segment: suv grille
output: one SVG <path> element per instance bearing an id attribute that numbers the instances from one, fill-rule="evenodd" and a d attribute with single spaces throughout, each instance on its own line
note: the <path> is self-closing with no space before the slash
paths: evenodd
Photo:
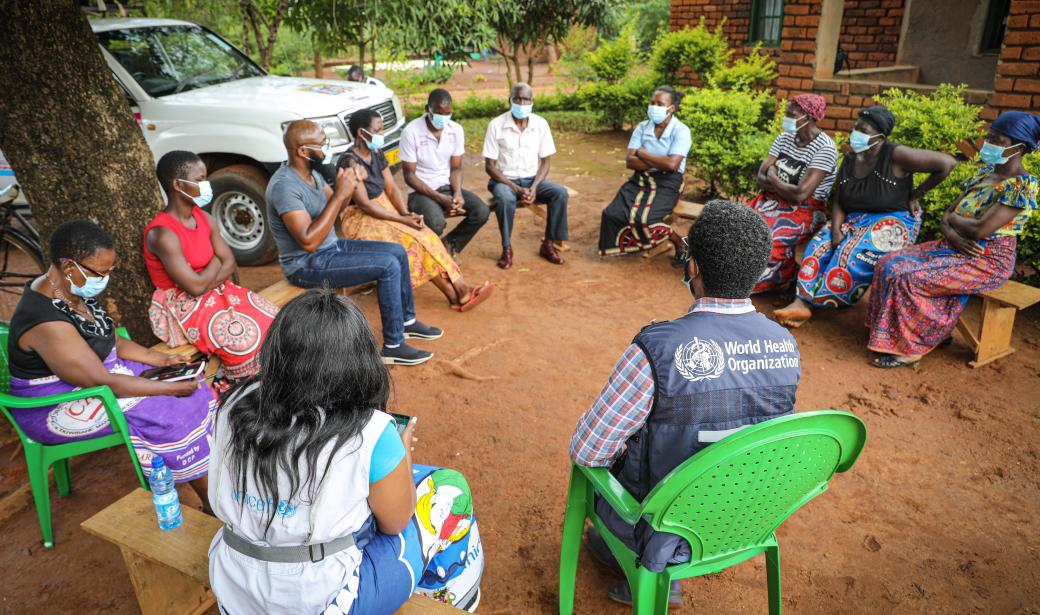
<path id="1" fill-rule="evenodd" d="M 397 117 L 392 100 L 388 100 L 370 108 L 380 114 L 386 128 L 391 129 L 397 124 Z"/>

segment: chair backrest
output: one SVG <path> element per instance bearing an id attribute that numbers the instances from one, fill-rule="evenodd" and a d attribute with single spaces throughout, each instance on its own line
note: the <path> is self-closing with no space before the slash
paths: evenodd
<path id="1" fill-rule="evenodd" d="M 8 362 L 8 347 L 9 327 L 8 323 L 0 321 L 0 392 L 5 393 L 9 393 L 10 389 L 10 372 Z"/>
<path id="2" fill-rule="evenodd" d="M 854 464 L 865 442 L 866 429 L 862 421 L 850 413 L 835 411 L 819 411 L 793 414 L 746 428 L 708 447 L 689 459 L 664 478 L 645 499 L 643 512 L 654 529 L 680 535 L 691 544 L 693 563 L 747 550 L 762 543 L 792 513 L 824 490 L 834 472 L 844 472 Z"/>

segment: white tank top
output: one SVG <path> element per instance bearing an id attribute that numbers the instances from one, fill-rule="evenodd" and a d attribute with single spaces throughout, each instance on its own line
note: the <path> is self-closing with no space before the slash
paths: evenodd
<path id="1" fill-rule="evenodd" d="M 237 394 L 218 413 L 213 436 L 208 497 L 215 514 L 238 535 L 258 545 L 287 546 L 322 543 L 357 532 L 372 514 L 368 504 L 370 465 L 374 448 L 379 437 L 393 419 L 386 413 L 375 411 L 358 438 L 343 444 L 336 453 L 312 502 L 308 500 L 309 488 L 304 488 L 294 499 L 277 502 L 263 499 L 250 476 L 244 490 L 239 488 L 228 457 L 229 428 L 227 422 L 228 408 L 237 401 Z M 361 560 L 361 551 L 354 546 L 316 563 L 275 563 L 256 560 L 232 550 L 224 544 L 218 531 L 209 549 L 211 589 L 227 613 L 319 613 L 345 585 L 356 581 L 356 572 Z M 279 476 L 279 493 L 289 494 L 289 483 L 285 476 Z M 302 485 L 309 476 L 302 459 L 297 467 Z M 316 468 L 324 468 L 331 445 L 318 457 Z M 270 508 L 276 509 L 274 519 L 265 533 Z"/>

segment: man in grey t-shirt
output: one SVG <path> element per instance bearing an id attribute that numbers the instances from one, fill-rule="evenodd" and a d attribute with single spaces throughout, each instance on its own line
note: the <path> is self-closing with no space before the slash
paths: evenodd
<path id="1" fill-rule="evenodd" d="M 334 230 L 336 220 L 364 178 L 362 169 L 339 169 L 334 190 L 327 185 L 318 171 L 328 152 L 328 138 L 317 124 L 308 120 L 299 120 L 290 124 L 283 137 L 289 160 L 272 175 L 266 190 L 267 216 L 279 253 L 279 260 L 288 281 L 294 285 L 309 288 L 325 286 L 344 287 L 376 281 L 383 334 L 382 362 L 389 364 L 416 365 L 432 359 L 433 353 L 414 348 L 404 341 L 409 338 L 436 339 L 444 335 L 440 329 L 422 323 L 416 319 L 407 254 L 401 245 L 395 243 L 337 239 Z"/>

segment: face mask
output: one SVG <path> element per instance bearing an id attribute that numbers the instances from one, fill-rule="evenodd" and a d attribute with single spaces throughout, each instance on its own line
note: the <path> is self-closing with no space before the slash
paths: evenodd
<path id="1" fill-rule="evenodd" d="M 880 135 L 869 135 L 857 130 L 853 130 L 850 134 L 849 142 L 854 152 L 859 153 L 863 152 L 871 148 L 872 146 L 870 142 L 873 137 L 876 137 Z"/>
<path id="2" fill-rule="evenodd" d="M 65 277 L 70 282 L 70 289 L 72 293 L 82 298 L 92 298 L 104 291 L 108 284 L 109 280 L 109 276 L 97 277 L 89 277 L 78 264 L 74 262 L 84 277 L 85 281 L 83 286 L 78 286 L 73 282 L 70 274 Z"/>
<path id="3" fill-rule="evenodd" d="M 782 120 L 782 124 L 784 132 L 795 132 L 801 127 L 799 124 L 799 119 L 785 116 Z"/>
<path id="4" fill-rule="evenodd" d="M 375 134 L 370 132 L 366 130 L 371 137 L 371 140 L 364 140 L 369 149 L 376 151 L 380 150 L 384 145 L 385 142 L 384 135 L 380 134 Z"/>
<path id="5" fill-rule="evenodd" d="M 314 151 L 314 146 L 304 146 L 308 148 L 308 159 L 312 168 L 316 170 L 327 164 L 331 164 L 332 160 L 331 147 L 327 142 L 321 146 L 321 156 L 319 157 Z"/>
<path id="6" fill-rule="evenodd" d="M 213 193 L 211 185 L 209 181 L 203 181 L 198 183 L 187 180 L 177 180 L 179 181 L 196 185 L 199 187 L 199 196 L 192 197 L 182 190 L 178 190 L 184 195 L 189 197 L 198 207 L 204 207 L 212 201 Z"/>
<path id="7" fill-rule="evenodd" d="M 659 106 L 650 104 L 647 109 L 648 118 L 655 125 L 662 123 L 667 118 L 669 107 Z"/>
<path id="8" fill-rule="evenodd" d="M 451 114 L 443 115 L 436 114 L 431 111 L 430 110 L 429 114 L 431 122 L 435 129 L 441 130 L 445 127 L 447 123 L 451 118 Z"/>
<path id="9" fill-rule="evenodd" d="M 1003 148 L 986 141 L 980 151 L 980 158 L 983 163 L 990 165 L 999 165 L 1005 163 L 1020 152 L 1007 156 L 1002 156 L 1006 150 L 1018 146 L 1016 145 Z"/>
<path id="10" fill-rule="evenodd" d="M 522 105 L 513 102 L 511 105 L 511 112 L 514 117 L 519 120 L 527 119 L 530 115 L 534 104 Z"/>

